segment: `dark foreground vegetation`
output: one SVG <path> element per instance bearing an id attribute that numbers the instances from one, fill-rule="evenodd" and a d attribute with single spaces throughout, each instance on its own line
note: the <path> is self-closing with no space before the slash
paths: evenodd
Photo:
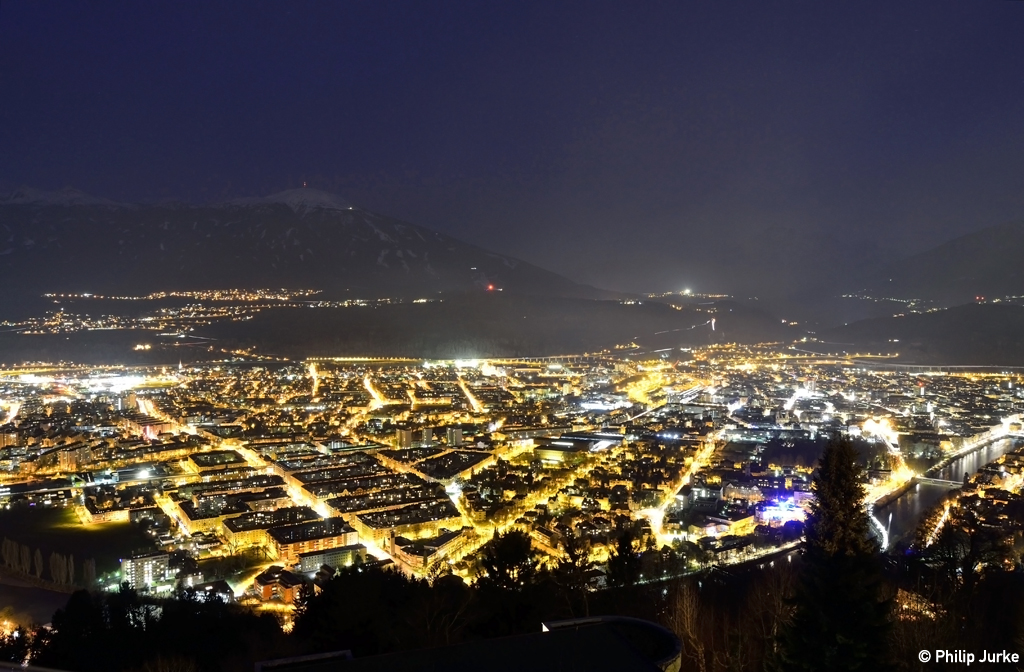
<path id="1" fill-rule="evenodd" d="M 207 601 L 187 591 L 169 600 L 150 600 L 125 587 L 111 594 L 76 593 L 53 617 L 52 628 L 23 629 L 0 640 L 0 658 L 75 671 L 251 670 L 253 662 L 298 654 L 349 649 L 358 657 L 538 631 L 541 621 L 598 614 L 630 615 L 659 622 L 676 632 L 683 644 L 682 669 L 703 671 L 806 670 L 931 670 L 917 659 L 921 649 L 1018 650 L 1024 634 L 1024 573 L 1010 541 L 968 527 L 942 534 L 923 551 L 884 557 L 868 536 L 868 520 L 862 508 L 855 449 L 846 442 L 832 442 L 824 453 L 814 486 L 818 496 L 802 553 L 726 570 L 708 568 L 695 575 L 662 578 L 677 571 L 685 551 L 642 547 L 625 530 L 609 563 L 608 589 L 593 591 L 587 588 L 592 563 L 585 545 L 571 540 L 557 568 L 542 569 L 526 535 L 515 531 L 495 537 L 478 556 L 480 578 L 472 585 L 438 570 L 431 580 L 414 580 L 390 570 L 365 566 L 342 571 L 318 593 L 303 594 L 289 633 L 276 616 L 217 601 Z"/>

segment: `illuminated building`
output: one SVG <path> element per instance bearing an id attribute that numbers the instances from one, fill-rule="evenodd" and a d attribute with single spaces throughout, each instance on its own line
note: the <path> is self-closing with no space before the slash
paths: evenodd
<path id="1" fill-rule="evenodd" d="M 121 569 L 122 581 L 137 589 L 147 589 L 154 586 L 166 585 L 168 581 L 170 555 L 165 552 L 155 552 L 127 559 L 121 559 Z"/>
<path id="2" fill-rule="evenodd" d="M 421 537 L 435 534 L 442 528 L 450 528 L 457 525 L 461 527 L 461 514 L 448 498 L 414 504 L 391 510 L 356 515 L 352 522 L 361 539 L 370 540 L 379 545 L 392 536 L 404 536 Z"/>
<path id="3" fill-rule="evenodd" d="M 190 455 L 187 463 L 188 468 L 196 473 L 203 474 L 216 471 L 223 471 L 232 467 L 244 466 L 246 462 L 237 452 L 230 450 L 220 450 L 201 453 L 197 453 Z"/>
<path id="4" fill-rule="evenodd" d="M 255 511 L 225 520 L 223 526 L 225 539 L 228 543 L 240 548 L 247 546 L 265 545 L 270 542 L 266 531 L 274 527 L 297 524 L 322 518 L 313 509 L 304 506 L 282 508 L 275 511 Z"/>
<path id="5" fill-rule="evenodd" d="M 280 566 L 274 565 L 255 577 L 253 586 L 258 597 L 263 601 L 278 599 L 287 604 L 294 603 L 299 594 L 301 588 L 306 582 L 305 578 L 289 571 Z"/>
<path id="6" fill-rule="evenodd" d="M 465 547 L 468 542 L 468 534 L 473 528 L 465 527 L 461 529 L 451 531 L 442 529 L 438 535 L 431 538 L 415 540 L 410 540 L 403 537 L 395 537 L 392 541 L 389 551 L 393 556 L 403 561 L 411 567 L 418 568 L 429 566 L 435 559 L 455 555 Z"/>
<path id="7" fill-rule="evenodd" d="M 272 528 L 267 533 L 270 540 L 270 551 L 272 556 L 288 564 L 297 562 L 299 554 L 355 545 L 359 541 L 356 531 L 339 516 L 299 524 Z"/>
<path id="8" fill-rule="evenodd" d="M 366 561 L 366 547 L 361 543 L 324 550 L 312 551 L 297 554 L 297 570 L 304 573 L 315 572 L 325 565 L 334 569 L 350 566 L 358 561 Z"/>
<path id="9" fill-rule="evenodd" d="M 576 455 L 583 453 L 590 447 L 591 442 L 574 439 L 539 439 L 534 449 L 534 455 L 539 459 L 546 462 L 559 463 L 569 461 Z"/>

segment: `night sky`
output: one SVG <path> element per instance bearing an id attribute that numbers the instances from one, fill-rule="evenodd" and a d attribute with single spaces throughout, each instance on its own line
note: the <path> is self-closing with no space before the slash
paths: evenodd
<path id="1" fill-rule="evenodd" d="M 338 193 L 369 209 L 412 221 L 604 287 L 630 290 L 693 289 L 734 291 L 765 283 L 792 292 L 821 273 L 837 273 L 922 249 L 966 232 L 1024 216 L 1024 2 L 829 3 L 825 2 L 405 2 L 114 2 L 36 2 L 4 0 L 0 6 L 0 184 L 79 189 L 118 200 L 210 202 L 308 185 Z"/>

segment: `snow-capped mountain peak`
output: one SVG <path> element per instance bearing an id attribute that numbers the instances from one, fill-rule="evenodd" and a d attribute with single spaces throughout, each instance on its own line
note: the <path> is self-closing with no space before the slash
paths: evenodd
<path id="1" fill-rule="evenodd" d="M 343 198 L 331 193 L 309 188 L 297 188 L 279 192 L 265 197 L 244 198 L 231 200 L 227 204 L 244 206 L 281 204 L 286 205 L 299 214 L 314 210 L 350 210 L 353 206 Z"/>
<path id="2" fill-rule="evenodd" d="M 260 198 L 241 199 L 218 205 L 191 206 L 180 204 L 115 206 L 72 190 L 52 194 L 25 189 L 0 200 L 0 282 L 32 291 L 99 291 L 122 294 L 182 288 L 242 287 L 309 287 L 334 296 L 428 296 L 438 292 L 473 292 L 499 290 L 522 294 L 573 295 L 590 292 L 563 277 L 509 257 L 485 250 L 432 230 L 354 207 L 338 196 L 313 189 L 295 189 Z"/>

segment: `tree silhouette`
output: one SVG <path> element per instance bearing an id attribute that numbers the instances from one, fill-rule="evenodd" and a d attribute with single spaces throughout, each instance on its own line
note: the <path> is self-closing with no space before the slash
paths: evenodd
<path id="1" fill-rule="evenodd" d="M 608 561 L 608 581 L 611 586 L 627 586 L 634 585 L 639 579 L 642 564 L 642 560 L 636 548 L 636 537 L 632 529 L 626 529 L 621 533 L 616 542 L 616 546 Z"/>
<path id="2" fill-rule="evenodd" d="M 127 670 L 196 670 L 200 672 L 251 670 L 253 661 L 288 655 L 292 650 L 285 644 L 278 620 L 271 614 L 256 614 L 244 608 L 187 590 L 178 592 L 173 599 L 155 601 L 151 598 L 142 598 L 125 583 L 119 590 L 112 593 L 74 592 L 65 607 L 54 614 L 51 628 L 39 628 L 32 639 L 32 661 L 34 665 L 85 672 L 111 672 Z"/>
<path id="3" fill-rule="evenodd" d="M 537 553 L 533 550 L 530 535 L 518 530 L 512 530 L 503 534 L 495 533 L 494 537 L 481 548 L 480 563 L 484 573 L 478 581 L 482 586 L 493 587 L 509 591 L 517 591 L 533 581 L 537 575 L 538 567 Z"/>
<path id="4" fill-rule="evenodd" d="M 9 632 L 0 631 L 0 662 L 14 663 L 20 665 L 25 661 L 29 653 L 32 639 L 29 633 L 23 627 L 17 627 L 13 631 Z"/>
<path id="5" fill-rule="evenodd" d="M 594 567 L 589 540 L 573 534 L 569 534 L 565 538 L 563 545 L 564 556 L 559 559 L 554 573 L 555 579 L 569 604 L 570 610 L 575 617 L 577 610 L 582 611 L 582 616 L 589 616 L 589 606 L 587 597 L 588 587 L 588 574 Z"/>
<path id="6" fill-rule="evenodd" d="M 814 499 L 806 527 L 804 565 L 796 590 L 793 619 L 783 634 L 776 665 L 783 670 L 890 670 L 887 657 L 888 615 L 889 603 L 882 599 L 881 562 L 878 546 L 870 535 L 868 515 L 863 504 L 865 494 L 855 448 L 847 438 L 833 438 L 825 448 L 812 484 Z"/>

